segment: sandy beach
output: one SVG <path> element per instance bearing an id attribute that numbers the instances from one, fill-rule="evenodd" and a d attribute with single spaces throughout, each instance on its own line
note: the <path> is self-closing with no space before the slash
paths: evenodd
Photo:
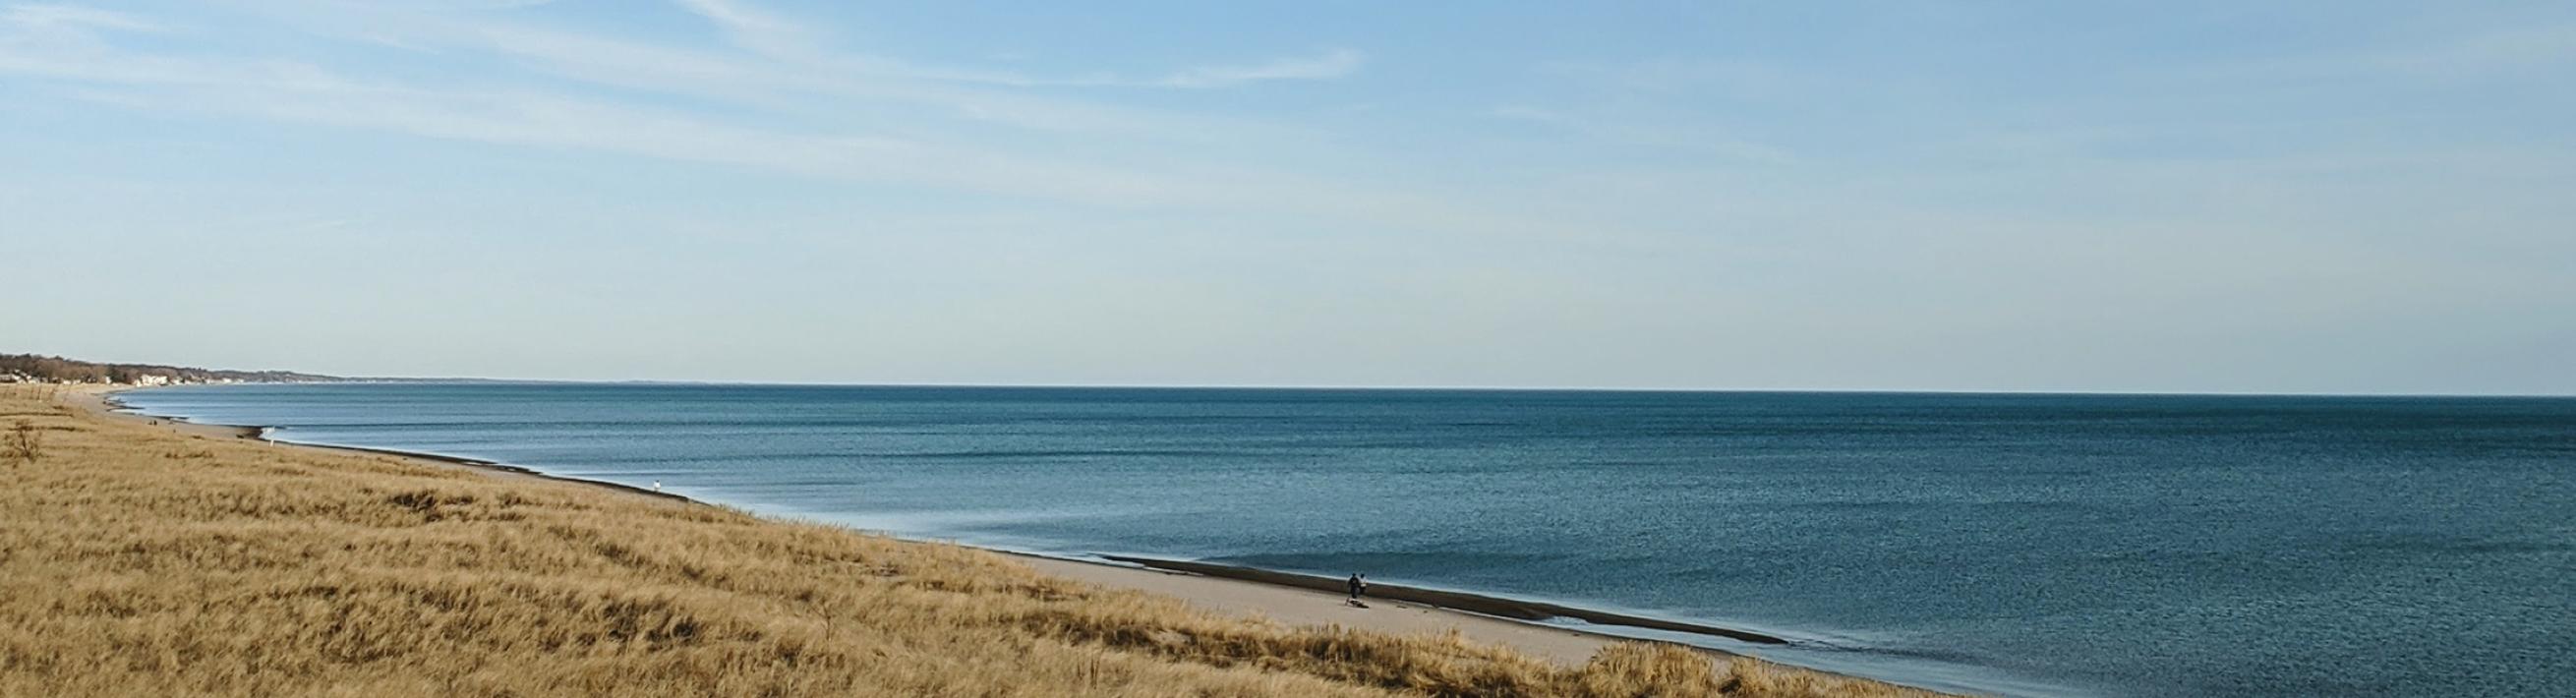
<path id="1" fill-rule="evenodd" d="M 1022 556 L 1024 562 L 1047 574 L 1113 588 L 1132 589 L 1175 598 L 1205 609 L 1303 626 L 1336 626 L 1402 634 L 1455 632 L 1475 641 L 1506 646 L 1564 665 L 1579 665 L 1618 639 L 1605 636 L 1486 617 L 1428 605 L 1380 599 L 1367 600 L 1367 608 L 1349 606 L 1341 594 L 1177 572 L 1115 566 L 1062 559 Z"/>

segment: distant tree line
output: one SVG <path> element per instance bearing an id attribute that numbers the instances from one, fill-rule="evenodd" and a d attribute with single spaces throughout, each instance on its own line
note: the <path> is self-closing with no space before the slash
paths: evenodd
<path id="1" fill-rule="evenodd" d="M 0 380 L 64 383 L 107 383 L 130 384 L 160 383 L 257 382 L 303 382 L 331 380 L 335 377 L 280 371 L 249 371 L 219 370 L 161 365 L 99 363 L 32 354 L 0 354 Z"/>

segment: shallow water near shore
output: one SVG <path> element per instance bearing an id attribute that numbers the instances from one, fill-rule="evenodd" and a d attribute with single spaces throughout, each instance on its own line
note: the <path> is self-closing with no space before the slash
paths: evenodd
<path id="1" fill-rule="evenodd" d="M 274 426 L 278 440 L 416 451 L 513 463 L 556 475 L 651 486 L 711 501 L 894 533 L 1061 555 L 1131 554 L 1330 575 L 1364 570 L 1375 579 L 1687 620 L 1790 637 L 1790 648 L 1752 648 L 1679 637 L 1786 661 L 1947 689 L 2014 694 L 2190 695 L 2443 694 L 2576 695 L 2576 484 L 2576 399 L 1483 391 L 846 387 L 614 384 L 431 383 L 196 386 L 124 392 L 123 402 L 150 413 L 216 423 Z"/>

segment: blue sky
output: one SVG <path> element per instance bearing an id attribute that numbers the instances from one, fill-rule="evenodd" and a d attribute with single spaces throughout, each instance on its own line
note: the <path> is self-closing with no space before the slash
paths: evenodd
<path id="1" fill-rule="evenodd" d="M 2576 114 L 2576 6 L 2561 2 L 1753 3 L 929 3 L 934 7 L 748 0 L 0 3 L 0 351 L 356 374 L 824 382 L 2307 392 L 2576 393 Z"/>

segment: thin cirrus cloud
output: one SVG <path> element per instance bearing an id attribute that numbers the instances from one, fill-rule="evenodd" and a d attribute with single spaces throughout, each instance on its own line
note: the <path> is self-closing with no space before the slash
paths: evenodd
<path id="1" fill-rule="evenodd" d="M 726 0 L 676 0 L 678 5 L 716 25 L 735 44 L 754 51 L 773 54 L 799 53 L 811 50 L 811 37 L 802 26 L 758 7 Z"/>
<path id="2" fill-rule="evenodd" d="M 733 0 L 676 0 L 680 6 L 716 25 L 730 41 L 741 48 L 772 57 L 801 59 L 823 67 L 892 74 L 905 77 L 1018 87 L 1149 87 L 1195 89 L 1220 88 L 1267 81 L 1330 80 L 1350 76 L 1364 67 L 1365 53 L 1351 48 L 1332 48 L 1311 56 L 1288 56 L 1250 64 L 1212 64 L 1182 68 L 1157 78 L 1136 78 L 1105 74 L 1054 77 L 999 71 L 919 65 L 879 58 L 844 55 L 818 47 L 814 35 L 801 24 L 763 8 Z"/>
<path id="3" fill-rule="evenodd" d="M 973 123 L 1031 132 L 1104 136 L 1154 142 L 1203 144 L 1216 141 L 1295 143 L 1314 139 L 1296 127 L 1266 120 L 1119 104 L 1100 88 L 1210 89 L 1277 80 L 1319 80 L 1356 73 L 1363 55 L 1354 49 L 1333 49 L 1320 55 L 1243 65 L 1223 64 L 1178 69 L 1154 78 L 1101 73 L 1053 76 L 937 65 L 829 48 L 816 32 L 767 10 L 738 2 L 691 0 L 677 4 L 724 35 L 731 51 L 526 23 L 507 12 L 439 12 L 398 5 L 298 3 L 246 0 L 242 4 L 276 24 L 299 27 L 316 35 L 440 57 L 482 53 L 509 61 L 522 69 L 518 77 L 545 74 L 623 91 L 638 89 L 762 110 L 836 109 L 853 105 L 899 105 L 945 123 L 942 129 Z"/>
<path id="4" fill-rule="evenodd" d="M 1253 82 L 1280 80 L 1325 80 L 1345 77 L 1359 70 L 1364 62 L 1364 53 L 1353 49 L 1337 48 L 1316 56 L 1282 59 L 1257 65 L 1239 66 L 1211 66 L 1195 68 L 1173 74 L 1154 83 L 1163 86 L 1189 88 L 1221 87 Z"/>
<path id="5" fill-rule="evenodd" d="M 0 9 L 0 22 L 29 27 L 88 26 L 134 32 L 159 32 L 165 30 L 159 25 L 128 14 L 99 9 L 57 4 L 19 4 Z"/>
<path id="6" fill-rule="evenodd" d="M 1311 56 L 1282 57 L 1255 64 L 1212 64 L 1179 69 L 1155 78 L 1135 77 L 1109 73 L 1094 73 L 1071 76 L 1048 76 L 1002 71 L 925 66 L 883 60 L 844 57 L 822 61 L 860 71 L 939 81 L 1009 87 L 1075 87 L 1202 89 L 1226 88 L 1271 81 L 1328 81 L 1355 75 L 1365 65 L 1365 53 L 1356 49 L 1332 48 Z"/>
<path id="7" fill-rule="evenodd" d="M 502 144 L 580 149 L 856 180 L 907 184 L 1113 206 L 1206 205 L 1238 199 L 1230 191 L 1251 188 L 1306 202 L 1372 197 L 1338 197 L 1323 183 L 1265 172 L 1213 172 L 1207 163 L 1156 161 L 1117 166 L 1030 153 L 935 134 L 956 126 L 787 129 L 689 109 L 634 103 L 611 94 L 558 93 L 504 79 L 430 86 L 368 73 L 366 62 L 329 66 L 222 46 L 218 53 L 128 48 L 117 34 L 164 31 L 161 23 L 118 12 L 47 5 L 14 5 L 0 12 L 0 72 L 79 84 L 82 99 L 143 111 L 210 114 Z M 320 33 L 413 52 L 485 51 L 596 84 L 706 97 L 747 108 L 837 108 L 844 102 L 926 108 L 1014 130 L 1054 131 L 1091 125 L 1128 135 L 1258 131 L 1258 125 L 974 89 L 974 84 L 1215 87 L 1252 82 L 1346 74 L 1358 65 L 1356 50 L 1248 66 L 1191 68 L 1157 80 L 1046 80 L 927 68 L 814 48 L 802 28 L 765 10 L 732 1 L 682 0 L 681 7 L 713 24 L 752 56 L 657 45 L 601 35 L 530 28 L 477 14 L 461 17 L 382 6 L 262 7 L 280 13 L 293 10 Z M 936 123 L 935 113 L 909 123 Z"/>
<path id="8" fill-rule="evenodd" d="M 1326 81 L 1348 77 L 1359 72 L 1366 62 L 1366 53 L 1355 49 L 1333 48 L 1311 56 L 1289 56 L 1252 64 L 1214 64 L 1188 67 L 1150 78 L 1125 76 L 1112 73 L 1095 73 L 1072 76 L 1048 76 L 999 71 L 911 65 L 897 62 L 844 57 L 825 60 L 848 68 L 932 80 L 1011 87 L 1092 87 L 1198 89 L 1226 88 L 1271 81 Z"/>

